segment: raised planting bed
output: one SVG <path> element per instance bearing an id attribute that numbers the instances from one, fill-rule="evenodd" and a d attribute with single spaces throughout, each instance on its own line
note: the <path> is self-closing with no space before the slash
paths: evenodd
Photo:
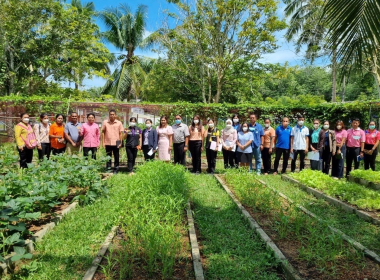
<path id="1" fill-rule="evenodd" d="M 159 161 L 154 161 L 138 167 L 136 174 L 128 177 L 128 182 L 122 181 L 116 183 L 125 185 L 125 205 L 118 220 L 118 230 L 93 278 L 94 279 L 162 279 L 172 278 L 181 279 L 195 279 L 192 261 L 192 254 L 187 227 L 186 209 L 189 196 L 189 190 L 185 175 L 185 169 L 181 166 L 170 165 Z"/>
<path id="2" fill-rule="evenodd" d="M 53 157 L 54 161 L 44 161 L 37 165 L 24 170 L 9 171 L 7 174 L 0 176 L 0 216 L 1 222 L 0 231 L 3 236 L 0 245 L 0 266 L 3 272 L 10 272 L 14 266 L 14 262 L 23 259 L 30 259 L 34 250 L 34 242 L 40 241 L 44 234 L 55 226 L 67 212 L 75 207 L 77 203 L 84 204 L 92 202 L 99 196 L 108 193 L 98 172 L 103 161 L 96 162 L 92 160 L 81 159 L 65 156 Z M 70 205 L 71 200 L 78 201 Z"/>
<path id="3" fill-rule="evenodd" d="M 205 175 L 193 175 L 187 174 L 190 183 L 192 207 L 194 215 L 194 219 L 204 272 L 205 279 L 250 279 L 254 280 L 263 279 L 273 280 L 278 279 L 286 279 L 285 275 L 278 260 L 270 249 L 266 248 L 266 244 L 255 231 L 251 228 L 250 223 L 241 213 L 240 209 L 235 204 L 213 176 Z"/>
<path id="4" fill-rule="evenodd" d="M 352 182 L 357 183 L 366 187 L 376 190 L 380 190 L 380 173 L 379 171 L 365 170 L 358 169 L 358 170 L 351 171 L 350 176 L 349 174 L 348 180 Z"/>
<path id="5" fill-rule="evenodd" d="M 300 274 L 302 278 L 309 279 L 378 279 L 380 275 L 379 265 L 371 260 L 365 257 L 362 251 L 358 250 L 338 234 L 330 229 L 327 224 L 306 214 L 294 204 L 282 197 L 280 197 L 271 190 L 255 180 L 250 174 L 232 172 L 226 174 L 224 178 L 226 182 L 236 196 L 242 204 L 288 259 L 290 263 Z"/>
<path id="6" fill-rule="evenodd" d="M 286 175 L 282 175 L 282 179 L 290 181 L 316 197 L 325 199 L 327 201 L 331 204 L 341 208 L 350 213 L 354 213 L 365 220 L 375 224 L 380 225 L 380 192 L 368 189 L 360 185 L 342 180 L 336 180 L 318 171 L 304 170 L 299 173 L 293 173 L 288 176 Z"/>

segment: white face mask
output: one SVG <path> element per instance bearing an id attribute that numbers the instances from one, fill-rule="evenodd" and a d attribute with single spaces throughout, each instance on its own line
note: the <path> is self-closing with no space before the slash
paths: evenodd
<path id="1" fill-rule="evenodd" d="M 325 125 L 322 127 L 326 130 L 329 129 L 329 125 Z"/>
<path id="2" fill-rule="evenodd" d="M 317 129 L 319 128 L 319 124 L 314 124 L 314 128 Z"/>
<path id="3" fill-rule="evenodd" d="M 265 124 L 265 127 L 268 128 L 270 127 L 270 124 Z"/>
<path id="4" fill-rule="evenodd" d="M 198 124 L 199 122 L 199 120 L 194 120 L 194 124 Z"/>
<path id="5" fill-rule="evenodd" d="M 248 127 L 243 127 L 242 129 L 245 133 L 248 129 Z"/>
<path id="6" fill-rule="evenodd" d="M 233 126 L 231 124 L 227 124 L 226 127 L 228 129 L 229 129 Z"/>
<path id="7" fill-rule="evenodd" d="M 46 124 L 50 121 L 47 119 L 43 119 L 43 123 Z"/>
<path id="8" fill-rule="evenodd" d="M 132 127 L 133 127 L 137 124 L 135 122 L 131 122 L 130 125 Z"/>
<path id="9" fill-rule="evenodd" d="M 209 125 L 210 128 L 213 128 L 214 126 L 213 122 L 212 124 L 211 122 Z"/>
<path id="10" fill-rule="evenodd" d="M 237 118 L 235 119 L 233 119 L 234 124 L 235 123 L 238 123 L 239 121 L 239 119 Z"/>
<path id="11" fill-rule="evenodd" d="M 153 124 L 147 123 L 146 126 L 146 128 L 150 128 L 152 125 Z"/>
<path id="12" fill-rule="evenodd" d="M 25 123 L 29 123 L 29 118 L 23 118 L 23 122 Z"/>
<path id="13" fill-rule="evenodd" d="M 342 126 L 338 125 L 337 128 L 339 130 L 343 129 L 342 128 Z"/>
<path id="14" fill-rule="evenodd" d="M 304 123 L 304 121 L 298 121 L 298 125 L 302 126 Z"/>

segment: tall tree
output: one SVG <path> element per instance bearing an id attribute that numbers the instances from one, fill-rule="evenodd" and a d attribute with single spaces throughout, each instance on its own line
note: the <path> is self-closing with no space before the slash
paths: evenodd
<path id="1" fill-rule="evenodd" d="M 117 7 L 107 9 L 99 13 L 99 16 L 103 21 L 108 29 L 102 35 L 104 39 L 113 45 L 122 52 L 117 58 L 119 62 L 115 70 L 103 88 L 103 93 L 107 94 L 111 94 L 117 98 L 130 100 L 132 92 L 136 94 L 136 90 L 142 85 L 146 77 L 146 74 L 141 66 L 140 62 L 142 58 L 135 56 L 135 52 L 138 48 L 143 49 L 152 45 L 153 36 L 144 37 L 146 29 L 147 17 L 147 7 L 144 5 L 140 5 L 134 15 L 126 4 L 121 4 Z"/>

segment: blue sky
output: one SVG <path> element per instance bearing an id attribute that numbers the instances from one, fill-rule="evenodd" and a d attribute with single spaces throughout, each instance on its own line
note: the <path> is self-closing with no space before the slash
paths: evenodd
<path id="1" fill-rule="evenodd" d="M 95 4 L 96 10 L 99 11 L 111 7 L 115 7 L 122 3 L 124 3 L 130 6 L 132 11 L 135 11 L 139 4 L 143 4 L 148 6 L 148 23 L 146 28 L 147 34 L 158 29 L 163 19 L 163 10 L 168 10 L 172 12 L 176 11 L 175 5 L 169 3 L 165 0 L 114 0 L 110 1 L 98 0 L 92 0 Z M 274 53 L 266 54 L 263 57 L 262 62 L 273 63 L 283 63 L 287 62 L 291 65 L 302 65 L 302 53 L 296 54 L 293 44 L 285 41 L 284 37 L 285 31 L 282 31 L 276 34 L 277 39 L 280 46 Z M 84 88 L 103 86 L 105 82 L 105 79 L 95 77 L 91 80 L 84 80 Z M 151 57 L 157 57 L 157 54 L 149 51 L 141 51 L 137 50 L 136 55 Z M 283 18 L 284 4 L 281 2 L 279 6 L 278 15 Z M 108 44 L 107 45 L 111 53 L 119 53 L 119 50 L 115 49 L 112 45 Z M 101 31 L 105 31 L 105 27 L 101 21 L 97 19 L 97 22 L 100 27 Z M 328 63 L 320 60 L 319 65 L 325 65 Z M 81 1 L 86 2 L 86 0 Z"/>

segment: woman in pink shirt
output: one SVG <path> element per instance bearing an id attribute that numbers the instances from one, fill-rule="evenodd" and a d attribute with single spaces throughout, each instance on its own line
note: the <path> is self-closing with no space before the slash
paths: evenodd
<path id="1" fill-rule="evenodd" d="M 236 147 L 237 135 L 237 131 L 233 128 L 231 119 L 227 119 L 225 128 L 221 131 L 221 137 L 222 149 L 224 161 L 224 168 L 226 169 L 235 167 L 234 162 L 235 153 Z"/>
<path id="2" fill-rule="evenodd" d="M 347 140 L 346 144 L 347 148 L 346 157 L 346 177 L 349 175 L 352 168 L 352 163 L 354 162 L 355 169 L 359 169 L 359 162 L 358 157 L 363 158 L 364 154 L 365 132 L 359 127 L 360 123 L 360 119 L 354 118 L 356 119 L 353 119 L 351 124 L 352 128 L 348 130 L 347 131 Z"/>
<path id="3" fill-rule="evenodd" d="M 375 170 L 375 162 L 377 154 L 377 148 L 379 143 L 380 137 L 380 132 L 376 130 L 376 125 L 375 121 L 370 121 L 368 125 L 368 130 L 365 131 L 365 136 L 366 136 L 364 148 L 364 154 L 365 152 L 364 160 L 365 170 L 368 170 L 370 167 L 374 172 Z"/>
<path id="4" fill-rule="evenodd" d="M 344 125 L 343 121 L 339 120 L 338 120 L 335 125 L 336 150 L 336 154 L 335 155 L 332 159 L 332 168 L 331 175 L 332 177 L 343 178 L 344 165 L 344 161 L 346 157 L 346 148 L 347 132 Z"/>
<path id="5" fill-rule="evenodd" d="M 91 151 L 92 153 L 92 158 L 96 160 L 96 152 L 100 145 L 100 132 L 99 125 L 94 122 L 95 120 L 95 114 L 90 112 L 87 116 L 87 118 L 88 122 L 83 124 L 81 127 L 80 134 L 82 138 L 83 136 L 83 153 L 84 157 L 88 157 L 89 152 Z"/>

